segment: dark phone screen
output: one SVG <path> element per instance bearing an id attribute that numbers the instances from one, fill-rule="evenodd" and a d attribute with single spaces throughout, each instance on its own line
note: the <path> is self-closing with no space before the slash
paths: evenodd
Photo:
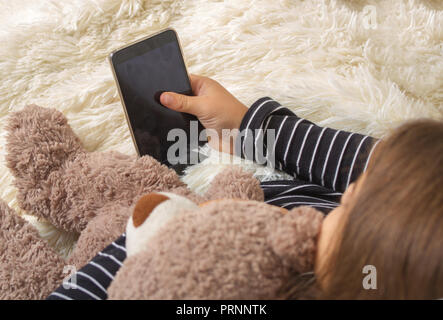
<path id="1" fill-rule="evenodd" d="M 161 93 L 165 91 L 172 91 L 184 94 L 191 95 L 192 91 L 179 46 L 173 31 L 168 31 L 124 49 L 113 55 L 112 60 L 133 132 L 140 155 L 150 155 L 166 165 L 171 166 L 167 156 L 168 149 L 176 141 L 167 141 L 168 132 L 173 129 L 181 129 L 185 131 L 188 139 L 188 156 L 190 152 L 190 121 L 195 121 L 198 126 L 198 134 L 202 130 L 202 126 L 194 116 L 168 109 L 160 104 L 159 99 Z M 174 168 L 178 171 L 189 163 L 189 157 L 182 159 L 177 160 L 180 164 Z"/>

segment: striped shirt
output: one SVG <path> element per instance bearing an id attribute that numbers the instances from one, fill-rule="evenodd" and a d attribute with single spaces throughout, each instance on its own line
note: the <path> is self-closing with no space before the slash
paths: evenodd
<path id="1" fill-rule="evenodd" d="M 351 183 L 357 179 L 367 166 L 371 155 L 378 141 L 373 138 L 359 134 L 320 127 L 309 121 L 298 117 L 291 111 L 269 97 L 264 97 L 255 102 L 248 110 L 241 123 L 236 153 L 242 157 L 272 166 L 291 175 L 294 179 L 264 182 L 260 183 L 267 203 L 289 209 L 304 205 L 311 206 L 326 214 L 339 205 L 341 195 Z M 51 300 L 90 299 L 102 300 L 107 298 L 107 289 L 126 257 L 125 234 L 108 246 L 47 298 Z M 267 133 L 273 131 L 275 140 L 269 142 Z"/>
<path id="2" fill-rule="evenodd" d="M 236 150 L 242 157 L 263 163 L 263 159 L 259 158 L 261 153 L 271 160 L 268 164 L 293 176 L 293 180 L 261 182 L 265 195 L 265 202 L 290 209 L 297 206 L 304 205 L 311 206 L 325 213 L 338 206 L 342 194 L 351 183 L 356 180 L 366 168 L 377 140 L 368 136 L 329 128 L 320 127 L 309 121 L 298 117 L 291 111 L 269 97 L 264 97 L 255 102 L 247 112 L 240 126 L 239 143 L 240 149 Z M 275 141 L 268 147 L 267 134 L 271 129 L 275 134 Z"/>
<path id="3" fill-rule="evenodd" d="M 66 281 L 52 293 L 48 296 L 47 300 L 103 300 L 107 299 L 107 289 L 111 283 L 126 257 L 126 251 L 125 244 L 126 236 L 124 234 L 104 249 L 88 263 Z"/>

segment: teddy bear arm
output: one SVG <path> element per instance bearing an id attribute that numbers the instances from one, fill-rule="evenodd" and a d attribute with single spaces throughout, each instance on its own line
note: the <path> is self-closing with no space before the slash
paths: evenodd
<path id="1" fill-rule="evenodd" d="M 90 220 L 85 229 L 81 233 L 74 250 L 68 261 L 69 264 L 74 265 L 78 268 L 82 267 L 98 253 L 115 240 L 125 232 L 126 223 L 131 212 L 131 207 L 121 204 L 110 203 L 99 210 L 94 218 Z"/>
<path id="2" fill-rule="evenodd" d="M 244 171 L 240 168 L 236 166 L 232 166 L 219 173 L 213 180 L 208 190 L 204 196 L 207 200 L 224 199 L 222 198 L 233 199 L 253 200 L 260 201 L 264 201 L 264 195 L 263 191 L 260 187 L 259 181 L 250 174 Z"/>

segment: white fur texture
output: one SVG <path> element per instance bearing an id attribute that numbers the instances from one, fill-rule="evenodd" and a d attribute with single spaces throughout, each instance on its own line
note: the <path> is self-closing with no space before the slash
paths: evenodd
<path id="1" fill-rule="evenodd" d="M 323 1 L 269 0 L 190 0 L 186 1 L 98 0 L 49 1 L 45 0 L 0 0 L 0 124 L 4 123 L 8 113 L 30 103 L 59 109 L 67 116 L 71 125 L 89 150 L 116 150 L 129 154 L 135 153 L 106 56 L 114 49 L 165 27 L 174 27 L 180 36 L 189 72 L 214 77 L 247 105 L 261 96 L 269 95 L 302 116 L 320 124 L 381 137 L 405 120 L 423 117 L 443 118 L 443 2 L 438 0 L 352 0 Z M 215 161 L 219 156 L 212 151 L 209 159 L 189 170 L 184 179 L 195 190 L 204 190 L 211 178 L 225 166 Z M 35 222 L 43 236 L 54 244 L 66 256 L 76 235 L 61 234 L 47 224 Z M 11 175 L 2 162 L 0 168 L 0 196 L 17 210 Z M 272 179 L 280 175 L 251 164 L 248 169 L 265 179 Z M 0 154 L 4 154 L 4 129 L 0 130 Z M 370 16 L 376 11 L 376 26 Z"/>

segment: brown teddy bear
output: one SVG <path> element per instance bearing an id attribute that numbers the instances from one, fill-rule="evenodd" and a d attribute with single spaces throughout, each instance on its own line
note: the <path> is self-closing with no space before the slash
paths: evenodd
<path id="1" fill-rule="evenodd" d="M 82 266 L 127 229 L 129 256 L 110 288 L 110 298 L 271 298 L 278 286 L 293 272 L 301 272 L 312 269 L 315 241 L 322 218 L 321 213 L 309 208 L 301 208 L 282 215 L 283 209 L 263 204 L 263 193 L 256 179 L 236 168 L 230 168 L 215 178 L 207 193 L 202 196 L 192 193 L 173 171 L 149 156 L 138 158 L 114 152 L 87 152 L 61 112 L 32 105 L 12 114 L 7 125 L 7 164 L 15 178 L 14 183 L 18 190 L 17 200 L 21 208 L 47 220 L 62 230 L 80 232 L 76 247 L 68 261 L 64 261 L 38 235 L 37 231 L 0 201 L 0 299 L 42 299 L 55 289 L 64 278 L 63 269 L 66 265 Z M 141 281 L 137 276 L 142 269 L 147 278 Z"/>
<path id="2" fill-rule="evenodd" d="M 227 199 L 209 201 L 198 205 L 184 197 L 169 193 L 152 193 L 142 197 L 137 203 L 126 228 L 126 240 L 127 258 L 108 289 L 109 299 L 274 299 L 278 296 L 280 288 L 297 274 L 312 271 L 315 255 L 316 241 L 323 217 L 321 213 L 311 207 L 301 207 L 290 211 L 253 200 Z"/>

